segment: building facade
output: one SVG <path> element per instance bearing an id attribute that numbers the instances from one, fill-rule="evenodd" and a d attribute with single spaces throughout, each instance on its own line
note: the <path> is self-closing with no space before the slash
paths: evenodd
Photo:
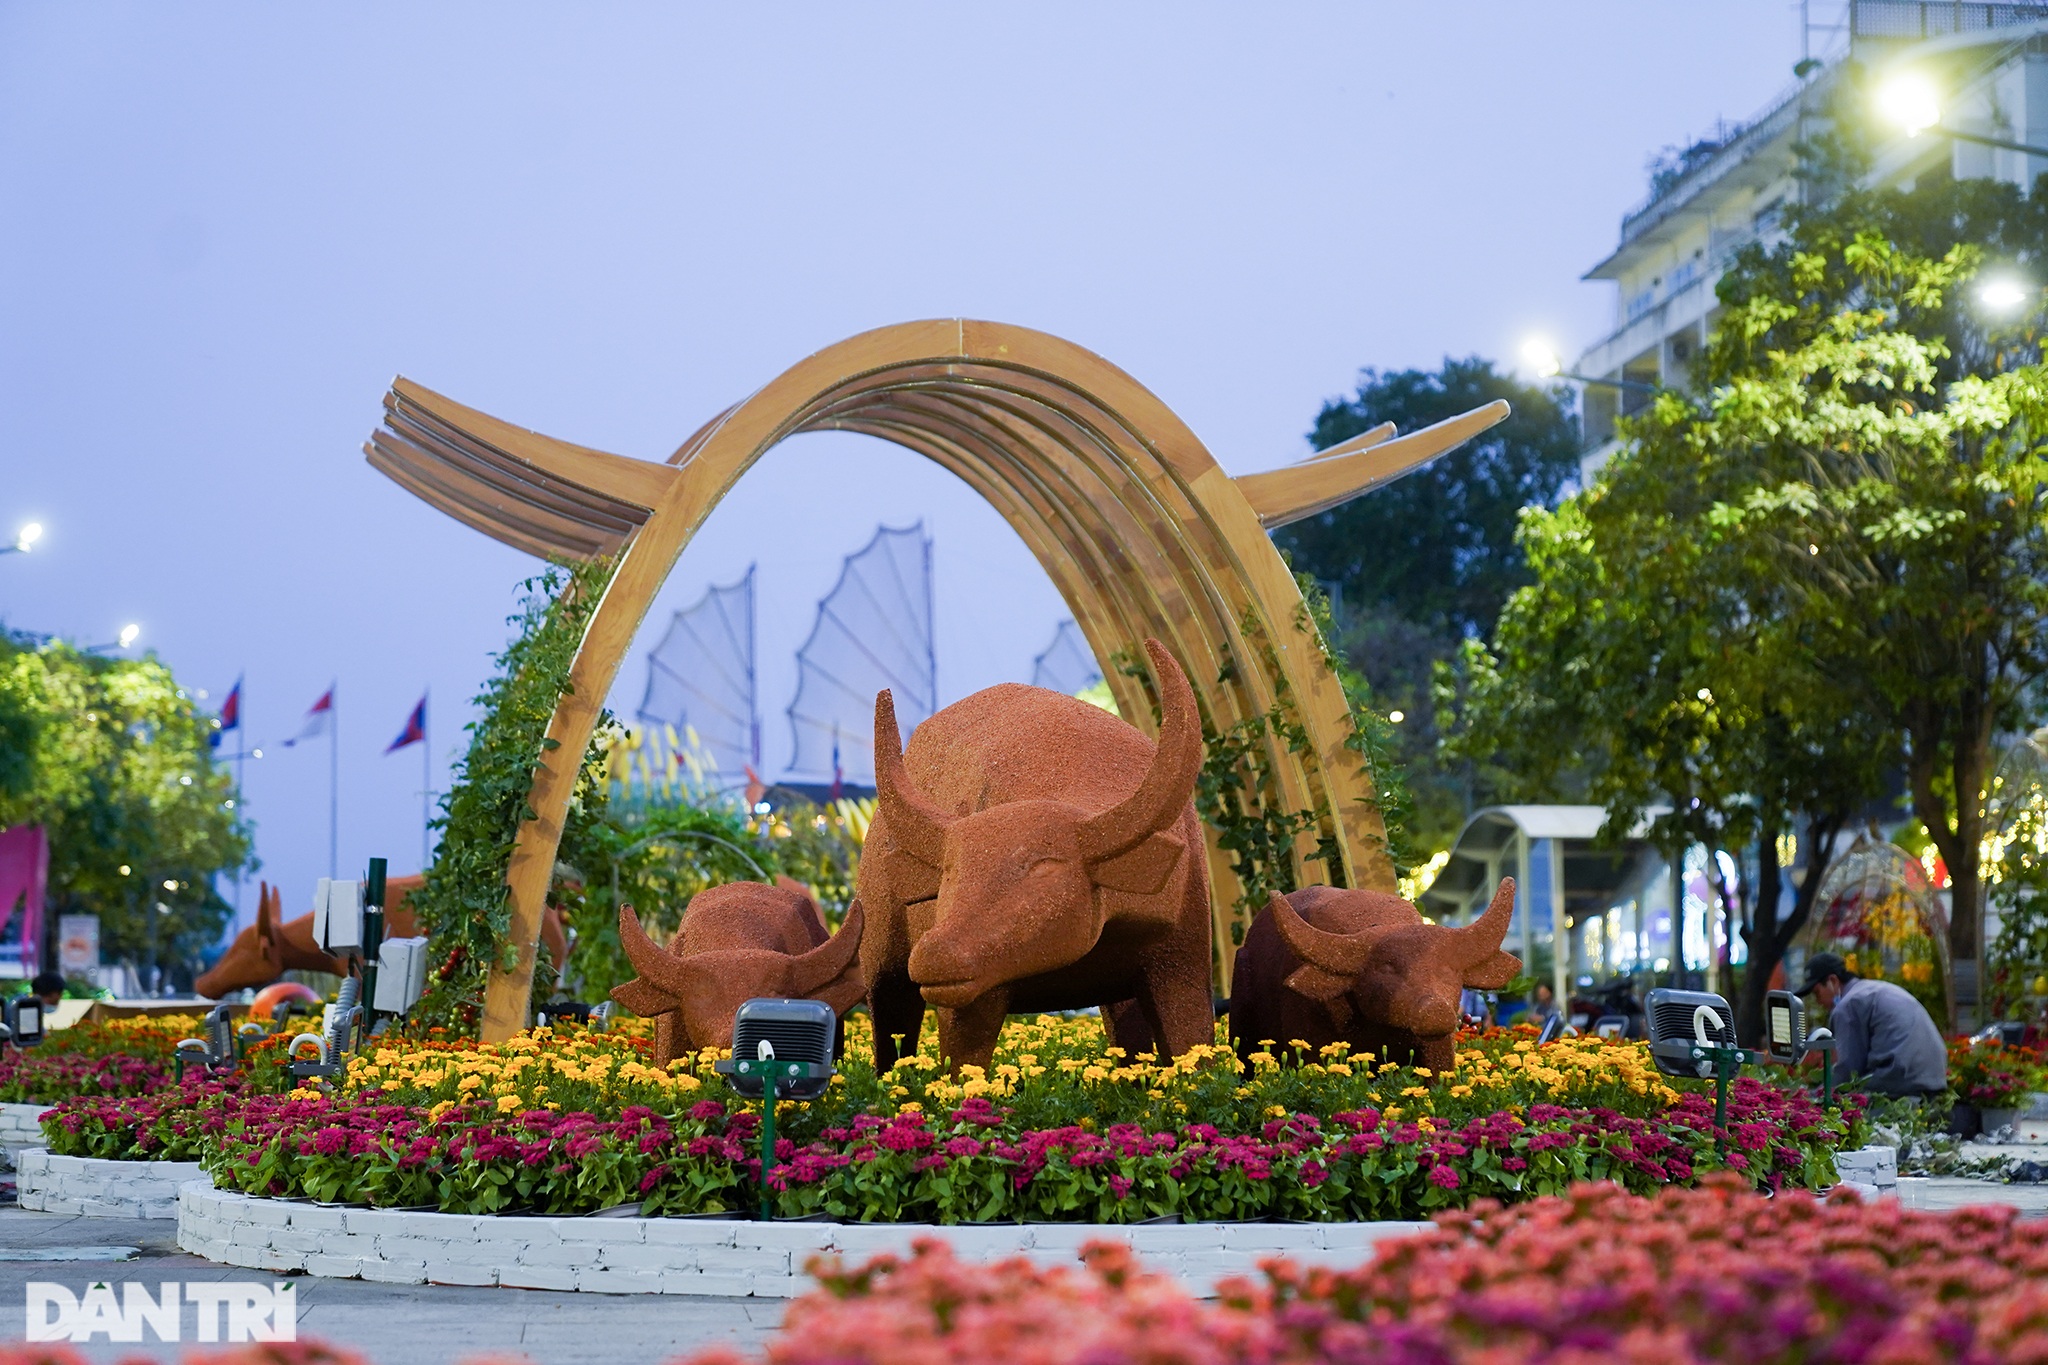
<path id="1" fill-rule="evenodd" d="M 2048 147 L 2048 3 L 1959 3 L 1954 0 L 1847 0 L 1827 23 L 1808 23 L 1807 36 L 1825 55 L 1800 61 L 1797 81 L 1747 121 L 1719 125 L 1711 134 L 1662 157 L 1653 172 L 1651 195 L 1623 216 L 1618 247 L 1583 277 L 1616 284 L 1614 328 L 1580 354 L 1573 371 L 1584 379 L 1584 475 L 1589 477 L 1612 453 L 1616 419 L 1646 406 L 1656 387 L 1682 388 L 1716 319 L 1715 285 L 1740 247 L 1776 238 L 1784 210 L 1803 194 L 1796 170 L 1799 143 L 1828 127 L 1829 112 L 1908 72 L 1940 96 L 1941 123 L 1915 135 L 1885 127 L 1873 109 L 1871 182 L 1905 187 L 1937 168 L 1957 178 L 1995 177 L 2028 187 L 2048 169 L 2048 158 L 1974 139 Z"/>

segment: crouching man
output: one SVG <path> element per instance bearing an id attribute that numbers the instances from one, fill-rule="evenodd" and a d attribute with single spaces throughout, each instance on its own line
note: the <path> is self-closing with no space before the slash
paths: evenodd
<path id="1" fill-rule="evenodd" d="M 1808 958 L 1801 993 L 1829 1011 L 1828 1025 L 1836 1041 L 1836 1064 L 1845 1082 L 1867 1091 L 1894 1097 L 1936 1095 L 1947 1089 L 1947 1050 L 1940 1029 L 1921 1003 L 1902 987 L 1886 981 L 1862 979 L 1848 970 L 1841 956 L 1823 952 Z"/>

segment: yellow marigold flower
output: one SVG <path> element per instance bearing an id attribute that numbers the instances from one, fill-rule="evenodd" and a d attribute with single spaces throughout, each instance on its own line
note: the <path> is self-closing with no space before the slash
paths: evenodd
<path id="1" fill-rule="evenodd" d="M 1266 1116 L 1272 1118 L 1277 1118 L 1286 1117 L 1287 1111 L 1284 1106 L 1276 1104 L 1269 1106 L 1265 1111 Z"/>
<path id="2" fill-rule="evenodd" d="M 1430 1068 L 1419 1066 L 1415 1068 L 1415 1074 L 1424 1078 L 1432 1078 L 1434 1074 Z"/>
<path id="3" fill-rule="evenodd" d="M 1418 1086 L 1410 1086 L 1405 1088 L 1400 1092 L 1403 1097 L 1414 1098 L 1427 1096 L 1429 1092 L 1426 1087 Z"/>
<path id="4" fill-rule="evenodd" d="M 497 1109 L 502 1113 L 511 1113 L 520 1107 L 520 1097 L 514 1094 L 507 1094 L 499 1097 L 496 1104 Z"/>
<path id="5" fill-rule="evenodd" d="M 1082 1071 L 1083 1078 L 1092 1081 L 1099 1081 L 1107 1078 L 1109 1073 L 1102 1066 L 1090 1064 L 1084 1067 Z"/>

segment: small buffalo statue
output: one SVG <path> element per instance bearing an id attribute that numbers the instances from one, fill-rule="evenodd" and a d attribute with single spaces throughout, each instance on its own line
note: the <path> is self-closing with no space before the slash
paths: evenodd
<path id="1" fill-rule="evenodd" d="M 859 892 L 871 919 L 861 953 L 874 1023 L 876 1068 L 883 1071 L 915 1046 L 927 1005 L 937 1008 L 941 1051 L 954 1067 L 989 1064 L 1006 1014 L 1094 1007 L 1123 1014 L 1164 1053 L 1179 1055 L 1213 1038 L 1209 879 L 1202 832 L 1191 798 L 1204 752 L 1194 695 L 1180 668 L 1157 640 L 1147 640 L 1163 711 L 1157 745 L 1126 721 L 1059 692 L 1013 684 L 991 687 L 942 709 L 921 724 L 904 750 L 888 690 L 877 696 L 874 741 L 878 804 L 859 866 Z"/>
<path id="2" fill-rule="evenodd" d="M 854 900 L 838 933 L 830 936 L 812 895 L 795 882 L 780 878 L 777 885 L 739 881 L 708 888 L 690 900 L 677 933 L 666 951 L 653 943 L 630 906 L 620 906 L 620 943 L 639 977 L 611 990 L 612 998 L 637 1014 L 656 1019 L 655 1064 L 663 1066 L 689 1049 L 730 1046 L 736 1009 L 747 1000 L 760 997 L 819 1000 L 842 1015 L 866 994 L 859 960 L 864 918 L 860 900 Z"/>
<path id="3" fill-rule="evenodd" d="M 1249 928 L 1235 959 L 1230 1016 L 1233 1043 L 1242 1058 L 1268 1043 L 1290 1052 L 1297 1041 L 1316 1049 L 1333 1042 L 1347 1042 L 1355 1055 L 1372 1054 L 1445 1073 L 1453 1066 L 1462 990 L 1502 988 L 1521 972 L 1521 961 L 1500 948 L 1513 916 L 1514 880 L 1503 878 L 1486 912 L 1471 924 L 1453 929 L 1428 922 L 1412 904 L 1389 893 L 1314 887 L 1271 898 Z"/>
<path id="4" fill-rule="evenodd" d="M 341 976 L 350 974 L 350 959 L 326 952 L 314 939 L 312 911 L 288 921 L 282 919 L 281 890 L 261 883 L 257 921 L 241 931 L 218 960 L 194 981 L 195 992 L 214 1000 L 243 988 L 260 988 L 278 980 L 289 970 L 316 971 Z M 415 937 L 422 932 L 407 899 L 425 883 L 422 875 L 389 879 L 386 888 L 385 938 Z M 545 908 L 540 938 L 558 969 L 567 961 L 569 945 L 563 921 L 554 905 Z"/>

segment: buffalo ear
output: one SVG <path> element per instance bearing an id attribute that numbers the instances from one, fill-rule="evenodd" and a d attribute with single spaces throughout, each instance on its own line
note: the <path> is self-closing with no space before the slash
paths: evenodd
<path id="1" fill-rule="evenodd" d="M 1504 988 L 1519 975 L 1523 964 L 1520 959 L 1504 951 L 1496 951 L 1491 957 L 1474 967 L 1465 970 L 1461 984 L 1470 989 L 1493 990 Z"/>
<path id="2" fill-rule="evenodd" d="M 1288 988 L 1307 998 L 1326 1001 L 1335 999 L 1345 994 L 1353 983 L 1352 978 L 1336 975 L 1312 964 L 1305 963 L 1288 976 L 1285 983 Z"/>
<path id="3" fill-rule="evenodd" d="M 1158 892 L 1175 869 L 1185 851 L 1184 841 L 1178 834 L 1161 832 L 1151 835 L 1129 850 L 1092 864 L 1089 869 L 1092 880 L 1104 888 L 1129 894 L 1148 895 Z"/>
<path id="4" fill-rule="evenodd" d="M 612 999 L 641 1017 L 652 1017 L 676 1010 L 679 1004 L 674 998 L 643 980 L 636 979 L 613 988 L 610 993 Z"/>

